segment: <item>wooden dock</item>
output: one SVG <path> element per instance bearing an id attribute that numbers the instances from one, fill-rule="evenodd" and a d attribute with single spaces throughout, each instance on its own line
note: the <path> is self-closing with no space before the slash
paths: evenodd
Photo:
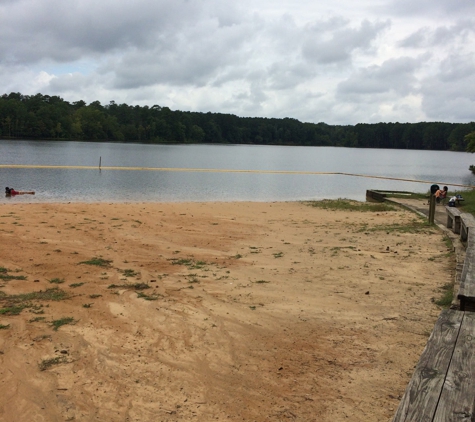
<path id="1" fill-rule="evenodd" d="M 475 266 L 475 220 L 471 214 L 464 214 L 447 206 L 447 228 L 460 235 L 460 239 L 466 246 L 466 250 L 457 298 L 460 302 L 458 309 L 443 310 L 438 319 L 397 410 L 392 422 L 475 422 L 475 416 Z"/>

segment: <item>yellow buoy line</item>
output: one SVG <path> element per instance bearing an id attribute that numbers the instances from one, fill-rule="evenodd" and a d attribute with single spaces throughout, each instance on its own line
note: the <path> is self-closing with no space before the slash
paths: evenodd
<path id="1" fill-rule="evenodd" d="M 221 173 L 244 173 L 267 174 L 311 175 L 338 175 L 379 179 L 400 181 L 431 184 L 436 183 L 433 181 L 412 179 L 360 174 L 340 172 L 297 171 L 287 170 L 253 170 L 231 169 L 214 169 L 192 168 L 166 168 L 142 167 L 100 166 L 102 167 L 92 166 L 81 166 L 69 165 L 65 166 L 57 165 L 29 165 L 7 164 L 5 165 L 0 165 L 0 169 L 8 168 L 15 169 L 58 169 L 65 170 L 69 169 L 88 170 L 111 170 L 134 171 L 151 171 L 174 172 L 198 172 Z M 475 186 L 454 183 L 436 182 L 439 184 L 466 188 L 475 189 Z"/>

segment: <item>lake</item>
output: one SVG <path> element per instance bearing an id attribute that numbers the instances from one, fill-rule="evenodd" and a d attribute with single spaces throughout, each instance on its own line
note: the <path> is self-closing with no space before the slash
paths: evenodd
<path id="1" fill-rule="evenodd" d="M 4 185 L 20 190 L 35 190 L 36 196 L 0 197 L 0 202 L 144 202 L 221 201 L 284 201 L 341 198 L 364 200 L 366 189 L 399 190 L 427 192 L 431 184 L 448 185 L 451 190 L 464 189 L 453 185 L 475 185 L 475 176 L 469 170 L 469 166 L 475 163 L 475 156 L 469 153 L 437 151 L 278 146 L 234 145 L 158 145 L 49 141 L 24 141 L 0 140 L 0 165 L 93 166 L 89 169 L 0 168 L 0 178 Z M 131 170 L 107 169 L 107 167 L 130 167 L 168 170 Z M 366 177 L 335 174 L 298 174 L 302 172 L 347 173 L 362 175 Z M 413 182 L 393 179 L 409 179 Z M 276 172 L 294 172 L 281 174 Z"/>

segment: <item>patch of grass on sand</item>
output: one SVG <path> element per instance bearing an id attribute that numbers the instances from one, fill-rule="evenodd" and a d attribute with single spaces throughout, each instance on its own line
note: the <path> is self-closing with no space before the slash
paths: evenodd
<path id="1" fill-rule="evenodd" d="M 153 301 L 158 300 L 158 298 L 162 295 L 156 294 L 148 295 L 142 292 L 138 292 L 137 294 L 138 296 L 136 297 L 149 301 Z"/>
<path id="2" fill-rule="evenodd" d="M 74 318 L 70 317 L 65 317 L 60 319 L 51 321 L 51 325 L 52 325 L 54 330 L 57 331 L 61 326 L 70 324 L 74 324 L 75 322 Z"/>
<path id="3" fill-rule="evenodd" d="M 87 261 L 78 262 L 80 263 L 78 264 L 95 265 L 93 266 L 106 267 L 110 267 L 112 262 L 112 260 L 107 260 L 102 258 L 96 257 L 95 257 Z"/>
<path id="4" fill-rule="evenodd" d="M 446 235 L 443 236 L 443 241 L 447 248 L 447 249 L 452 251 L 453 253 L 453 243 L 450 237 Z"/>
<path id="5" fill-rule="evenodd" d="M 15 276 L 7 273 L 11 271 L 4 267 L 0 267 L 0 280 L 6 281 L 13 280 L 25 280 L 27 279 L 26 276 L 21 276 L 23 275 L 17 276 Z"/>
<path id="6" fill-rule="evenodd" d="M 6 329 L 10 328 L 10 325 L 8 324 L 6 325 L 0 324 L 0 329 Z"/>
<path id="7" fill-rule="evenodd" d="M 337 199 L 335 200 L 310 201 L 302 202 L 305 204 L 313 207 L 336 211 L 348 211 L 371 212 L 378 212 L 393 211 L 397 208 L 387 203 L 381 203 L 361 202 L 345 199 Z"/>
<path id="8" fill-rule="evenodd" d="M 15 280 L 25 280 L 28 278 L 25 276 L 15 276 L 7 274 L 0 274 L 0 280 L 6 281 Z"/>
<path id="9" fill-rule="evenodd" d="M 17 315 L 21 313 L 23 309 L 28 308 L 36 309 L 38 307 L 32 302 L 37 301 L 59 301 L 68 298 L 68 294 L 57 287 L 43 291 L 14 295 L 8 295 L 4 294 L 0 295 L 0 314 L 7 315 Z"/>
<path id="10" fill-rule="evenodd" d="M 173 258 L 175 259 L 171 259 L 173 265 L 180 265 L 191 266 L 193 263 L 194 262 L 190 259 L 177 259 Z"/>
<path id="11" fill-rule="evenodd" d="M 201 269 L 206 265 L 206 261 L 195 261 L 191 259 L 184 259 L 172 258 L 174 259 L 170 259 L 173 265 L 184 265 L 188 267 L 190 269 Z"/>
<path id="12" fill-rule="evenodd" d="M 134 284 L 122 284 L 120 285 L 112 284 L 108 286 L 108 289 L 119 288 L 131 289 L 138 290 L 142 290 L 151 288 L 148 284 L 144 283 L 136 283 Z"/>
<path id="13" fill-rule="evenodd" d="M 59 356 L 54 358 L 48 359 L 46 359 L 40 362 L 39 367 L 40 371 L 44 371 L 55 365 L 56 365 L 67 362 L 67 358 L 63 356 Z"/>
<path id="14" fill-rule="evenodd" d="M 441 294 L 441 296 L 439 299 L 435 299 L 434 302 L 435 304 L 444 308 L 446 308 L 450 307 L 454 297 L 454 284 L 453 282 L 449 282 L 442 286 L 440 290 Z"/>
<path id="15" fill-rule="evenodd" d="M 0 315 L 19 315 L 26 306 L 6 306 L 8 307 L 4 307 L 0 308 Z"/>
<path id="16" fill-rule="evenodd" d="M 191 284 L 196 283 L 200 283 L 200 280 L 198 278 L 194 277 L 193 277 L 189 279 L 188 282 L 189 283 Z"/>
<path id="17" fill-rule="evenodd" d="M 136 270 L 130 269 L 129 269 L 122 270 L 122 272 L 125 277 L 134 277 L 140 275 L 140 273 L 135 271 Z"/>
<path id="18" fill-rule="evenodd" d="M 45 317 L 36 317 L 29 320 L 30 323 L 44 321 L 45 319 Z"/>
<path id="19" fill-rule="evenodd" d="M 65 279 L 55 278 L 49 280 L 48 279 L 49 283 L 56 284 L 61 284 L 65 282 Z"/>
<path id="20" fill-rule="evenodd" d="M 421 217 L 417 217 L 419 218 L 415 218 L 409 222 L 400 224 L 385 224 L 372 227 L 365 227 L 357 231 L 360 232 L 367 232 L 386 231 L 388 234 L 393 232 L 402 233 L 435 233 L 436 231 L 433 225 L 429 224 L 428 220 Z"/>

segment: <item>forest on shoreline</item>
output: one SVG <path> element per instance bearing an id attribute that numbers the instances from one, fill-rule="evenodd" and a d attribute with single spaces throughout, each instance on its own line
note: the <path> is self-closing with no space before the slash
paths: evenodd
<path id="1" fill-rule="evenodd" d="M 331 125 L 324 123 L 305 123 L 292 118 L 282 118 L 240 117 L 230 114 L 175 111 L 158 105 L 144 106 L 110 103 L 104 106 L 98 101 L 87 104 L 82 100 L 70 103 L 60 97 L 38 94 L 30 96 L 19 93 L 11 93 L 0 96 L 0 139 L 39 139 L 153 143 L 159 144 L 168 143 L 250 144 L 269 145 L 322 146 L 466 151 L 475 151 L 475 122 L 464 123 L 431 122 L 409 123 L 385 123 L 346 125 Z"/>

